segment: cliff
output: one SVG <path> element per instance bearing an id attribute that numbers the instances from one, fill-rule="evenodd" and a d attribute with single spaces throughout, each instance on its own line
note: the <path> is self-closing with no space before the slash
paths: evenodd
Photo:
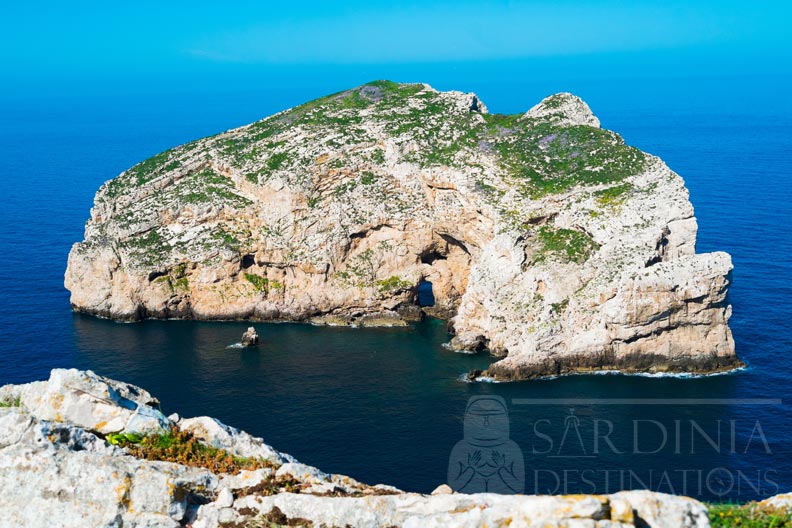
<path id="1" fill-rule="evenodd" d="M 117 527 L 190 527 L 197 528 L 256 526 L 393 527 L 478 527 L 482 526 L 628 528 L 638 526 L 654 528 L 708 528 L 707 508 L 696 500 L 647 491 L 628 491 L 607 495 L 540 496 L 454 493 L 440 489 L 431 495 L 404 492 L 385 485 L 369 486 L 342 475 L 328 475 L 270 447 L 261 440 L 209 417 L 188 418 L 162 415 L 157 399 L 141 388 L 84 371 L 54 369 L 48 381 L 0 387 L 0 526 Z M 767 504 L 776 510 L 789 510 L 791 497 L 781 495 Z"/>
<path id="2" fill-rule="evenodd" d="M 626 145 L 620 136 L 603 128 L 584 102 L 569 93 L 550 96 L 524 114 L 492 115 L 474 94 L 439 92 L 426 85 L 378 81 L 287 110 L 256 123 L 168 150 L 129 169 L 99 188 L 83 240 L 71 249 L 65 279 L 73 309 L 116 319 L 168 318 L 294 320 L 325 324 L 396 325 L 428 313 L 448 319 L 456 335 L 451 345 L 459 349 L 485 349 L 502 358 L 486 374 L 511 379 L 599 369 L 711 372 L 739 367 L 728 323 L 730 309 L 726 299 L 732 265 L 726 253 L 695 254 L 697 225 L 683 180 L 659 159 Z M 424 281 L 431 283 L 436 305 L 417 308 L 417 287 Z"/>

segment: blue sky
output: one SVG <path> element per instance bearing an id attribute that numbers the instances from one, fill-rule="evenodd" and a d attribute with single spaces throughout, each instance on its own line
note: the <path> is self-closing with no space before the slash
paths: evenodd
<path id="1" fill-rule="evenodd" d="M 792 17 L 792 2 L 663 1 L 445 2 L 393 2 L 376 0 L 341 2 L 146 2 L 20 2 L 5 6 L 0 28 L 0 77 L 6 89 L 66 84 L 117 83 L 138 87 L 154 82 L 169 85 L 183 81 L 216 83 L 301 75 L 310 70 L 340 75 L 400 78 L 459 68 L 492 68 L 518 76 L 563 77 L 675 76 L 715 74 L 738 75 L 792 72 L 792 32 L 787 27 Z"/>

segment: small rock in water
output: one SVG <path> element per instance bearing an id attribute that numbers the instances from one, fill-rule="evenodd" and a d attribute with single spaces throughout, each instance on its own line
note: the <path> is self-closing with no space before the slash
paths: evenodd
<path id="1" fill-rule="evenodd" d="M 468 372 L 467 376 L 467 380 L 470 381 L 474 381 L 483 374 L 483 371 L 479 369 L 472 369 Z"/>
<path id="2" fill-rule="evenodd" d="M 258 345 L 259 341 L 259 337 L 254 327 L 249 327 L 242 336 L 241 343 L 244 346 L 249 347 Z"/>

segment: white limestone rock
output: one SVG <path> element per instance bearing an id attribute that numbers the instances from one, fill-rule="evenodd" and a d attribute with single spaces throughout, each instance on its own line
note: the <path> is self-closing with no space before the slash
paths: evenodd
<path id="1" fill-rule="evenodd" d="M 632 510 L 633 523 L 639 526 L 643 524 L 655 528 L 673 528 L 683 526 L 694 526 L 709 527 L 709 522 L 706 507 L 700 502 L 690 498 L 652 492 L 647 490 L 623 491 L 609 496 L 612 502 L 625 501 Z M 626 514 L 623 518 L 630 518 Z"/>
<path id="2" fill-rule="evenodd" d="M 234 522 L 242 523 L 273 519 L 272 514 L 280 515 L 280 520 L 302 520 L 312 525 L 334 527 L 371 527 L 378 526 L 465 528 L 477 528 L 483 526 L 505 526 L 525 528 L 564 527 L 625 528 L 639 526 L 654 528 L 702 528 L 710 526 L 703 504 L 691 499 L 649 492 L 623 492 L 606 496 L 536 496 L 481 494 L 470 495 L 460 494 L 430 496 L 406 493 L 397 495 L 356 497 L 324 497 L 302 494 L 283 493 L 271 496 L 250 496 L 239 499 L 234 503 Z M 200 508 L 194 528 L 215 527 L 219 510 L 216 505 L 210 504 Z M 627 511 L 620 511 L 613 503 L 627 504 Z"/>
<path id="3" fill-rule="evenodd" d="M 79 371 L 75 369 L 53 369 L 48 382 L 37 382 L 21 386 L 19 390 L 20 403 L 35 419 L 69 423 L 82 428 L 104 434 L 120 432 L 141 433 L 162 431 L 170 428 L 170 421 L 158 410 L 159 402 L 144 390 L 134 386 L 105 378 L 90 371 Z"/>
<path id="4" fill-rule="evenodd" d="M 431 495 L 443 495 L 452 494 L 453 492 L 452 488 L 446 484 L 441 484 L 443 485 L 440 485 L 432 491 Z"/>
<path id="5" fill-rule="evenodd" d="M 546 118 L 557 119 L 559 123 L 563 123 L 573 125 L 582 125 L 596 127 L 600 127 L 600 123 L 587 104 L 581 98 L 569 93 L 559 93 L 547 97 L 528 111 L 525 116 L 531 118 Z"/>
<path id="6" fill-rule="evenodd" d="M 73 425 L 35 419 L 23 407 L 0 409 L 0 497 L 0 526 L 118 527 L 122 526 L 180 526 L 191 504 L 197 507 L 193 494 L 210 493 L 217 483 L 217 477 L 208 471 L 162 462 L 143 461 L 126 455 L 121 450 L 111 446 L 93 434 Z"/>
<path id="7" fill-rule="evenodd" d="M 291 456 L 280 453 L 264 443 L 262 439 L 254 437 L 247 433 L 226 425 L 214 418 L 203 416 L 194 418 L 182 419 L 178 424 L 179 429 L 190 433 L 196 438 L 213 447 L 222 449 L 241 457 L 250 457 L 266 459 L 278 464 L 293 461 Z"/>
<path id="8" fill-rule="evenodd" d="M 758 503 L 758 507 L 765 510 L 778 510 L 789 513 L 792 513 L 792 493 L 782 493 L 768 498 Z"/>

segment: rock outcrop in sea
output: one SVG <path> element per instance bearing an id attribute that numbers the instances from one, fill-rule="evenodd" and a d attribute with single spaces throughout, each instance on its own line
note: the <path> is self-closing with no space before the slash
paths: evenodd
<path id="1" fill-rule="evenodd" d="M 249 327 L 243 334 L 241 340 L 241 345 L 245 347 L 251 347 L 255 346 L 259 344 L 259 337 L 254 327 Z"/>
<path id="2" fill-rule="evenodd" d="M 439 92 L 426 85 L 378 81 L 301 105 L 252 124 L 168 150 L 129 169 L 99 188 L 83 240 L 71 249 L 65 280 L 74 310 L 122 320 L 161 318 L 288 320 L 335 325 L 404 325 L 426 313 L 448 319 L 455 334 L 451 346 L 468 350 L 485 349 L 502 358 L 484 374 L 503 380 L 594 370 L 654 372 L 717 372 L 741 366 L 728 325 L 731 309 L 726 300 L 732 266 L 728 253 L 695 253 L 697 224 L 684 182 L 659 159 L 626 145 L 619 135 L 603 129 L 584 101 L 566 92 L 550 96 L 523 114 L 493 115 L 474 93 Z M 418 308 L 418 287 L 430 282 L 435 304 Z"/>
<path id="3" fill-rule="evenodd" d="M 641 490 L 602 495 L 541 496 L 453 493 L 447 486 L 430 495 L 404 492 L 388 485 L 366 485 L 344 475 L 330 475 L 299 462 L 250 435 L 209 417 L 185 418 L 160 413 L 158 401 L 144 389 L 85 371 L 54 369 L 48 381 L 0 387 L 0 526 L 117 527 L 180 527 L 205 528 L 251 526 L 393 527 L 479 527 L 483 526 L 625 528 L 708 528 L 707 507 L 694 499 Z M 762 503 L 769 508 L 790 510 L 790 495 L 780 495 Z"/>

